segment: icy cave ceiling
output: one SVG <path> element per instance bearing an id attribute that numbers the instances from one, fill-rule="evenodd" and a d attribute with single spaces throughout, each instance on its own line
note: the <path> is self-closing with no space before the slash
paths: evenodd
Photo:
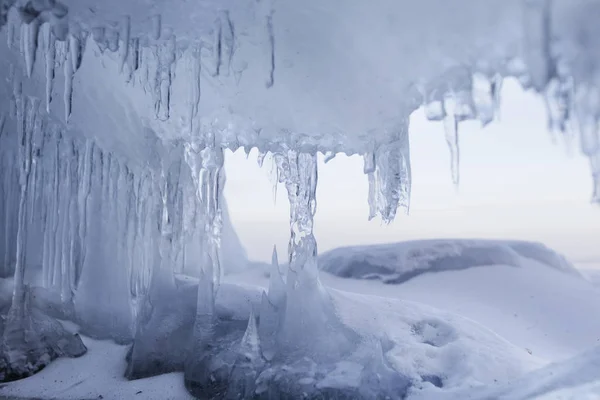
<path id="1" fill-rule="evenodd" d="M 226 148 L 255 147 L 265 151 L 338 152 L 365 154 L 365 171 L 372 182 L 372 196 L 392 197 L 407 208 L 410 191 L 410 157 L 408 151 L 408 122 L 411 112 L 423 104 L 429 119 L 443 120 L 451 156 L 453 181 L 458 182 L 459 156 L 458 124 L 464 119 L 479 119 L 484 124 L 493 120 L 498 107 L 500 87 L 503 77 L 516 76 L 524 86 L 539 91 L 547 105 L 549 129 L 562 133 L 578 132 L 583 153 L 590 159 L 595 190 L 593 199 L 599 202 L 600 174 L 598 120 L 600 113 L 600 54 L 595 38 L 600 37 L 600 0 L 421 0 L 324 1 L 320 0 L 172 1 L 2 0 L 3 43 L 0 64 L 6 78 L 2 84 L 2 101 L 12 98 L 18 81 L 24 93 L 41 99 L 52 121 L 139 165 L 152 165 L 168 156 L 165 147 L 186 143 L 197 149 L 212 141 Z M 391 220 L 395 211 L 382 211 L 388 204 L 371 211 Z"/>

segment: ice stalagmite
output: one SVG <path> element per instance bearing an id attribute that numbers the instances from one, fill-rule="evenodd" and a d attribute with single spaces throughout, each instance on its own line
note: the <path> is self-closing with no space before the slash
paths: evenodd
<path id="1" fill-rule="evenodd" d="M 268 295 L 270 301 L 277 306 L 282 305 L 285 301 L 285 285 L 281 273 L 278 260 L 278 256 L 276 247 L 274 245 L 273 250 L 271 268 L 267 295 Z"/>
<path id="2" fill-rule="evenodd" d="M 237 357 L 230 376 L 230 384 L 228 385 L 226 398 L 231 399 L 246 399 L 254 397 L 256 388 L 256 380 L 258 373 L 262 368 L 264 364 L 261 354 L 261 344 L 257 328 L 255 315 L 253 310 L 251 310 L 246 329 L 239 345 Z"/>
<path id="3" fill-rule="evenodd" d="M 275 356 L 277 335 L 281 326 L 283 314 L 285 310 L 286 296 L 286 286 L 280 272 L 276 247 L 274 247 L 273 252 L 268 291 L 262 294 L 260 309 L 260 323 L 258 331 L 262 346 L 262 354 L 267 360 L 271 360 Z"/>

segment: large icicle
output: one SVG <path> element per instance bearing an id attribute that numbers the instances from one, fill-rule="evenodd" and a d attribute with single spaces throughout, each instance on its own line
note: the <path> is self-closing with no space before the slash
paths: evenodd
<path id="1" fill-rule="evenodd" d="M 316 275 L 316 264 L 317 246 L 313 231 L 313 220 L 316 210 L 316 191 L 318 176 L 316 155 L 298 152 L 294 150 L 288 150 L 286 154 L 275 154 L 275 158 L 281 177 L 285 183 L 290 204 L 290 227 L 291 233 L 288 251 L 289 269 L 297 273 L 311 267 L 315 267 L 314 271 L 309 272 Z"/>
<path id="2" fill-rule="evenodd" d="M 32 140 L 31 135 L 33 131 L 33 127 L 37 112 L 38 104 L 37 100 L 27 101 L 22 97 L 18 100 L 17 111 L 18 115 L 17 120 L 17 126 L 19 145 L 19 179 L 20 191 L 18 213 L 15 279 L 12 305 L 9 314 L 9 320 L 13 318 L 19 319 L 24 317 L 24 309 L 25 285 L 24 281 L 25 273 L 25 254 L 27 234 L 26 216 L 27 210 L 26 200 L 28 195 L 30 179 L 32 151 Z"/>
<path id="3" fill-rule="evenodd" d="M 199 132 L 194 131 L 186 147 L 185 159 L 191 171 L 192 178 L 196 191 L 196 197 L 203 210 L 204 230 L 202 247 L 204 250 L 199 282 L 195 328 L 195 339 L 202 342 L 212 335 L 212 331 L 215 320 L 215 303 L 216 291 L 220 281 L 220 263 L 219 252 L 222 221 L 221 201 L 223 188 L 221 172 L 224 161 L 223 149 L 215 143 L 214 135 L 208 133 L 205 138 L 200 137 Z"/>
<path id="4" fill-rule="evenodd" d="M 410 153 L 408 131 L 408 121 L 401 127 L 391 143 L 380 145 L 375 151 L 364 155 L 364 172 L 368 175 L 369 183 L 369 220 L 379 214 L 385 223 L 390 223 L 395 217 L 397 209 L 400 205 L 408 212 L 410 204 L 411 176 Z"/>
<path id="5" fill-rule="evenodd" d="M 290 227 L 291 235 L 289 244 L 288 269 L 286 286 L 285 309 L 282 313 L 276 343 L 277 354 L 283 357 L 296 356 L 300 353 L 309 357 L 317 362 L 325 362 L 332 359 L 339 360 L 343 354 L 348 354 L 357 342 L 356 334 L 345 326 L 336 313 L 335 306 L 327 290 L 321 285 L 318 274 L 317 244 L 313 232 L 314 217 L 316 210 L 316 190 L 318 178 L 316 154 L 299 153 L 294 150 L 288 150 L 285 154 L 275 153 L 275 159 L 282 179 L 285 183 L 290 204 Z M 267 351 L 265 355 L 269 358 L 273 356 L 269 344 L 265 343 Z M 277 274 L 274 270 L 274 288 L 278 286 Z M 269 295 L 263 305 L 271 305 Z M 278 312 L 276 306 L 270 313 Z"/>
<path id="6" fill-rule="evenodd" d="M 260 323 L 258 332 L 262 347 L 262 354 L 268 360 L 272 360 L 275 354 L 275 350 L 277 335 L 281 326 L 283 314 L 285 310 L 286 298 L 286 286 L 283 280 L 279 266 L 277 252 L 275 246 L 273 252 L 268 291 L 262 294 L 260 309 Z"/>
<path id="7" fill-rule="evenodd" d="M 23 40 L 26 42 L 22 45 L 25 51 L 25 58 L 27 71 L 27 76 L 30 77 L 32 76 L 33 70 L 35 64 L 38 45 L 38 36 L 40 24 L 38 20 L 35 20 L 25 25 L 24 25 L 22 41 Z"/>

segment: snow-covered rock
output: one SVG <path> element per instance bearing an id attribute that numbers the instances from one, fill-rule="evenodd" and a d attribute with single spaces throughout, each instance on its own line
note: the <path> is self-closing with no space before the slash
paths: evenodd
<path id="1" fill-rule="evenodd" d="M 319 269 L 340 277 L 363 279 L 379 279 L 386 283 L 402 283 L 421 274 L 464 269 L 481 266 L 504 265 L 526 269 L 528 262 L 532 260 L 569 274 L 580 274 L 564 257 L 540 243 L 518 241 L 438 239 L 435 240 L 423 240 L 379 245 L 344 247 L 329 251 L 319 256 Z"/>

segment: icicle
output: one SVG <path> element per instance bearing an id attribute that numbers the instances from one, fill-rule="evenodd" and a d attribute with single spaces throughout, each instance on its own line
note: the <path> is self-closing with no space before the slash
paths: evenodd
<path id="1" fill-rule="evenodd" d="M 215 22 L 215 26 L 213 30 L 212 56 L 213 62 L 213 67 L 212 76 L 216 77 L 220 74 L 222 59 L 222 37 L 223 39 L 222 30 L 223 30 L 221 18 L 217 18 Z"/>
<path id="2" fill-rule="evenodd" d="M 198 44 L 192 48 L 191 55 L 192 69 L 191 74 L 192 78 L 190 106 L 190 135 L 194 129 L 194 122 L 198 115 L 201 96 L 201 57 L 202 45 Z"/>
<path id="3" fill-rule="evenodd" d="M 257 163 L 260 169 L 262 167 L 264 163 L 265 158 L 268 153 L 269 152 L 265 152 L 259 151 L 258 154 L 257 159 Z"/>
<path id="4" fill-rule="evenodd" d="M 67 59 L 63 66 L 64 70 L 64 94 L 63 94 L 65 113 L 65 121 L 68 122 L 72 111 L 73 80 L 75 62 L 73 62 L 73 57 L 77 55 L 76 51 L 70 50 L 67 55 Z M 70 47 L 72 45 L 70 42 Z"/>
<path id="5" fill-rule="evenodd" d="M 141 58 L 140 43 L 139 38 L 133 38 L 131 41 L 131 47 L 133 51 L 133 54 L 131 58 L 132 62 L 131 72 L 133 73 L 139 69 L 141 64 Z"/>
<path id="6" fill-rule="evenodd" d="M 408 133 L 408 121 L 406 121 L 395 137 L 393 142 L 379 146 L 375 152 L 366 154 L 364 172 L 368 175 L 369 185 L 369 219 L 374 218 L 378 213 L 381 217 L 383 222 L 390 223 L 395 217 L 397 209 L 400 205 L 408 212 L 410 204 L 411 178 L 410 151 Z"/>
<path id="7" fill-rule="evenodd" d="M 363 171 L 368 177 L 368 194 L 369 214 L 368 219 L 371 220 L 376 216 L 378 211 L 377 206 L 377 192 L 376 194 L 377 186 L 375 175 L 376 168 L 375 153 L 366 153 L 363 157 L 364 161 Z"/>
<path id="8" fill-rule="evenodd" d="M 61 217 L 60 226 L 60 245 L 61 249 L 60 266 L 60 289 L 61 301 L 65 304 L 70 302 L 73 294 L 72 281 L 72 269 L 74 266 L 70 263 L 72 260 L 71 254 L 72 246 L 72 241 L 70 236 L 71 230 L 72 213 L 71 211 L 73 199 L 72 192 L 73 180 L 71 171 L 73 167 L 72 151 L 73 145 L 71 141 L 65 138 L 61 144 L 62 178 L 64 185 L 60 195 L 61 199 L 60 203 L 61 209 L 59 212 Z"/>
<path id="9" fill-rule="evenodd" d="M 547 110 L 548 122 L 548 128 L 551 133 L 559 133 L 562 135 L 567 135 L 567 127 L 570 117 L 571 105 L 573 102 L 574 88 L 573 79 L 567 76 L 562 78 L 557 76 L 551 79 L 548 83 L 543 93 Z"/>
<path id="10" fill-rule="evenodd" d="M 102 26 L 98 27 L 96 27 L 92 29 L 92 37 L 96 43 L 101 53 L 105 51 L 108 46 L 106 35 L 106 28 Z"/>
<path id="11" fill-rule="evenodd" d="M 25 26 L 24 34 L 24 38 L 21 40 L 25 40 L 24 49 L 25 58 L 27 71 L 27 76 L 31 78 L 35 62 L 38 45 L 39 21 L 35 20 Z"/>
<path id="12" fill-rule="evenodd" d="M 162 28 L 161 14 L 157 14 L 152 17 L 152 38 L 155 40 L 159 40 L 161 36 Z"/>
<path id="13" fill-rule="evenodd" d="M 270 13 L 267 17 L 266 24 L 266 28 L 268 37 L 268 41 L 270 50 L 269 74 L 266 83 L 266 87 L 270 88 L 274 85 L 275 63 L 275 35 L 273 25 L 273 12 L 272 9 Z"/>
<path id="14" fill-rule="evenodd" d="M 375 153 L 371 152 L 370 153 L 366 153 L 363 157 L 364 161 L 363 173 L 366 174 L 370 174 L 375 172 L 376 168 Z"/>
<path id="15" fill-rule="evenodd" d="M 590 157 L 590 163 L 592 172 L 593 184 L 593 193 L 592 197 L 591 202 L 600 205 L 600 148 L 594 156 Z"/>
<path id="16" fill-rule="evenodd" d="M 175 63 L 176 55 L 176 38 L 172 33 L 163 46 L 159 47 L 159 63 L 156 75 L 155 89 L 156 91 L 155 111 L 157 119 L 164 121 L 168 120 L 170 116 L 171 87 L 173 76 L 173 64 Z"/>
<path id="17" fill-rule="evenodd" d="M 53 84 L 55 75 L 55 39 L 52 33 L 50 25 L 46 23 L 44 30 L 45 62 L 45 77 L 46 81 L 45 92 L 46 112 L 50 114 L 50 104 L 52 101 Z"/>
<path id="18" fill-rule="evenodd" d="M 200 172 L 200 182 L 201 186 L 200 199 L 205 208 L 206 234 L 208 242 L 208 246 L 211 262 L 210 269 L 212 273 L 215 286 L 219 286 L 221 270 L 220 272 L 219 252 L 221 231 L 222 227 L 221 198 L 223 189 L 220 185 L 220 176 L 224 161 L 223 149 L 212 144 L 201 151 L 202 164 L 202 168 Z"/>
<path id="19" fill-rule="evenodd" d="M 85 148 L 82 154 L 82 160 L 80 163 L 81 172 L 80 173 L 80 188 L 78 196 L 79 208 L 79 227 L 78 231 L 79 241 L 81 248 L 81 264 L 85 266 L 85 260 L 87 252 L 87 243 L 88 219 L 88 210 L 90 202 L 90 198 L 92 183 L 93 160 L 94 146 L 92 141 L 85 141 Z"/>
<path id="20" fill-rule="evenodd" d="M 229 15 L 229 11 L 222 11 L 220 17 L 220 32 L 219 53 L 220 51 L 219 72 L 220 72 L 227 76 L 229 73 L 235 49 L 235 38 L 234 27 Z"/>
<path id="21" fill-rule="evenodd" d="M 69 55 L 69 60 L 71 64 L 71 68 L 73 72 L 77 71 L 79 64 L 79 60 L 81 56 L 80 53 L 80 41 L 78 37 L 71 33 L 69 36 L 69 46 L 68 46 L 70 54 Z"/>
<path id="22" fill-rule="evenodd" d="M 60 244 L 59 238 L 60 214 L 59 208 L 61 204 L 60 199 L 61 176 L 60 171 L 61 166 L 60 147 L 62 140 L 64 140 L 60 131 L 57 135 L 55 147 L 55 158 L 53 167 L 54 169 L 53 173 L 54 183 L 52 187 L 53 195 L 51 209 L 53 218 L 52 219 L 52 226 L 51 239 L 50 243 L 52 256 L 51 261 L 51 266 L 49 280 L 49 287 L 57 286 L 61 283 L 59 278 L 60 270 L 60 261 L 61 253 L 58 249 Z"/>
<path id="23" fill-rule="evenodd" d="M 194 328 L 194 336 L 200 343 L 212 335 L 215 316 L 214 312 L 216 291 L 220 282 L 220 241 L 222 226 L 222 217 L 221 204 L 223 180 L 221 176 L 224 160 L 223 149 L 215 143 L 215 138 L 209 133 L 207 138 L 200 137 L 198 132 L 194 132 L 186 146 L 185 160 L 190 169 L 196 192 L 197 201 L 203 209 L 204 231 L 202 247 L 203 260 L 200 275 L 200 281 L 198 290 L 197 307 Z"/>
<path id="24" fill-rule="evenodd" d="M 485 74 L 481 72 L 475 72 L 472 77 L 473 85 L 472 94 L 477 116 L 483 126 L 487 125 L 494 119 L 496 108 L 494 92 L 494 82 Z"/>
<path id="25" fill-rule="evenodd" d="M 447 95 L 444 99 L 444 107 L 445 111 L 444 126 L 446 141 L 450 151 L 450 164 L 453 183 L 457 186 L 459 183 L 459 154 L 458 131 L 457 106 L 455 97 L 451 95 Z"/>
<path id="26" fill-rule="evenodd" d="M 119 32 L 116 27 L 111 27 L 109 28 L 108 28 L 105 34 L 106 39 L 106 43 L 109 50 L 114 53 L 118 51 L 119 49 Z"/>
<path id="27" fill-rule="evenodd" d="M 442 121 L 445 115 L 442 101 L 438 100 L 434 100 L 424 104 L 424 110 L 426 118 L 430 121 Z"/>
<path id="28" fill-rule="evenodd" d="M 524 3 L 524 24 L 525 50 L 524 48 L 525 59 L 531 80 L 534 87 L 538 92 L 542 92 L 546 86 L 553 73 L 550 53 L 551 33 L 551 11 L 550 0 L 526 0 Z"/>
<path id="29" fill-rule="evenodd" d="M 40 166 L 39 165 L 41 161 L 40 158 L 41 153 L 44 127 L 41 119 L 36 112 L 36 117 L 33 123 L 32 142 L 31 175 L 30 173 L 31 180 L 29 184 L 30 192 L 31 192 L 30 199 L 29 224 L 33 226 L 36 209 L 38 185 L 38 178 Z"/>
<path id="30" fill-rule="evenodd" d="M 7 193 L 4 214 L 6 218 L 4 237 L 4 246 L 5 250 L 4 259 L 4 265 L 7 270 L 10 270 L 10 256 L 12 252 L 11 243 L 11 238 L 14 236 L 13 231 L 13 218 L 11 218 L 14 214 L 13 205 L 15 194 L 14 196 L 13 190 L 17 190 L 12 181 L 12 168 L 7 168 Z M 7 163 L 10 165 L 17 165 L 17 163 L 14 157 L 7 157 Z"/>
<path id="31" fill-rule="evenodd" d="M 14 287 L 12 303 L 9 313 L 9 320 L 19 320 L 24 317 L 25 305 L 23 302 L 25 297 L 25 285 L 24 281 L 26 264 L 25 263 L 27 242 L 26 221 L 26 201 L 28 193 L 29 176 L 31 169 L 31 159 L 32 145 L 31 134 L 33 130 L 33 122 L 37 112 L 38 104 L 36 100 L 32 100 L 29 104 L 22 96 L 18 101 L 17 110 L 18 116 L 17 121 L 17 125 L 19 149 L 19 179 L 20 191 L 18 213 L 16 255 L 16 261 L 14 277 Z"/>
<path id="32" fill-rule="evenodd" d="M 10 50 L 14 46 L 15 38 L 15 34 L 16 26 L 12 19 L 13 18 L 8 18 L 6 27 L 7 31 L 7 45 Z"/>
<path id="33" fill-rule="evenodd" d="M 293 150 L 288 150 L 287 154 L 278 154 L 274 155 L 280 174 L 285 183 L 290 204 L 290 221 L 291 235 L 289 245 L 289 269 L 293 271 L 305 271 L 318 280 L 317 271 L 308 271 L 310 260 L 316 258 L 317 252 L 317 245 L 313 233 L 313 218 L 316 211 L 316 187 L 318 177 L 316 155 L 301 153 L 300 154 Z"/>
<path id="34" fill-rule="evenodd" d="M 582 153 L 590 159 L 594 189 L 591 202 L 600 203 L 600 162 L 599 158 L 600 152 L 600 89 L 594 85 L 590 84 L 583 84 L 578 86 L 575 92 L 574 103 L 574 108 L 579 132 L 581 149 Z"/>
<path id="35" fill-rule="evenodd" d="M 121 28 L 121 34 L 123 45 L 121 51 L 120 72 L 122 72 L 129 55 L 130 38 L 131 26 L 131 21 L 130 16 L 125 16 L 122 23 Z"/>
<path id="36" fill-rule="evenodd" d="M 332 151 L 330 151 L 325 154 L 324 163 L 326 164 L 330 161 L 334 159 L 336 157 L 336 153 Z"/>
<path id="37" fill-rule="evenodd" d="M 499 121 L 501 116 L 500 114 L 501 94 L 503 82 L 503 78 L 500 74 L 496 73 L 493 77 L 492 82 L 492 88 L 493 106 L 495 118 Z"/>

